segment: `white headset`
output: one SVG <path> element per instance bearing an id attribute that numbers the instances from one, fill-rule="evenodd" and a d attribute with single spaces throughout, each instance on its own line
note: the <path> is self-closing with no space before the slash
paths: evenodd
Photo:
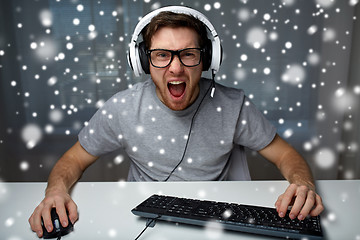
<path id="1" fill-rule="evenodd" d="M 136 26 L 132 36 L 131 41 L 129 45 L 128 60 L 129 65 L 134 70 L 134 75 L 138 77 L 145 72 L 141 64 L 139 49 L 139 44 L 137 41 L 139 36 L 144 28 L 150 23 L 151 19 L 157 15 L 161 12 L 168 11 L 176 13 L 183 14 L 191 15 L 197 18 L 204 23 L 207 28 L 208 32 L 208 38 L 210 39 L 212 47 L 211 52 L 211 62 L 209 67 L 213 72 L 214 74 L 218 72 L 222 59 L 222 48 L 221 44 L 220 39 L 215 29 L 206 16 L 198 11 L 194 10 L 194 9 L 182 6 L 168 6 L 153 11 L 143 17 Z"/>

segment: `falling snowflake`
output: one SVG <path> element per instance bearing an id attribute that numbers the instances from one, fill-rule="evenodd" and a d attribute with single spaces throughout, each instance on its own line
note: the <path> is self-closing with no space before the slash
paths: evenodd
<path id="1" fill-rule="evenodd" d="M 13 226 L 15 222 L 14 218 L 10 218 L 6 219 L 5 223 L 5 227 L 12 227 Z"/>
<path id="2" fill-rule="evenodd" d="M 315 155 L 315 162 L 317 165 L 319 167 L 323 169 L 328 169 L 332 167 L 333 167 L 336 162 L 336 158 L 335 154 L 333 150 L 328 148 L 322 148 L 317 151 Z"/>
<path id="3" fill-rule="evenodd" d="M 219 223 L 211 221 L 208 221 L 205 226 L 204 230 L 207 237 L 207 238 L 212 239 L 222 239 L 222 236 L 224 231 L 223 226 Z"/>
<path id="4" fill-rule="evenodd" d="M 22 139 L 26 145 L 29 149 L 33 148 L 39 143 L 43 136 L 43 133 L 40 127 L 36 124 L 28 124 L 22 129 L 21 134 Z"/>

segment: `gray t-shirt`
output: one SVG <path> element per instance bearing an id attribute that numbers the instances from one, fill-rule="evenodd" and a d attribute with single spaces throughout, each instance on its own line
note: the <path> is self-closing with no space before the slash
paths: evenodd
<path id="1" fill-rule="evenodd" d="M 211 79 L 200 79 L 200 94 L 194 103 L 186 109 L 181 111 L 174 111 L 166 107 L 158 98 L 155 91 L 153 80 L 149 79 L 144 82 L 136 84 L 130 89 L 117 93 L 106 102 L 95 114 L 79 134 L 79 141 L 86 151 L 96 157 L 123 147 L 131 160 L 128 178 L 129 181 L 163 181 L 181 160 L 188 137 L 189 139 L 188 146 L 183 160 L 170 177 L 169 181 L 192 180 L 190 181 L 226 180 L 229 170 L 229 158 L 234 148 L 244 151 L 244 147 L 257 151 L 267 146 L 273 139 L 276 133 L 276 129 L 256 108 L 241 90 L 226 87 L 216 83 L 216 90 L 213 98 L 208 94 L 204 97 L 211 84 Z M 192 126 L 190 137 L 188 135 L 192 118 L 198 107 L 199 109 Z M 246 161 L 245 153 L 241 153 L 238 161 Z M 248 173 L 248 169 L 244 169 L 239 175 Z"/>

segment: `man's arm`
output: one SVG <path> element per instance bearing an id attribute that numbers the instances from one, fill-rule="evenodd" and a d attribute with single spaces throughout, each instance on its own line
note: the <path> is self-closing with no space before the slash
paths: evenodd
<path id="1" fill-rule="evenodd" d="M 289 181 L 290 185 L 282 195 L 280 195 L 275 204 L 275 205 L 280 217 L 284 217 L 289 205 L 293 205 L 289 215 L 291 219 L 297 218 L 302 221 L 307 215 L 315 216 L 320 214 L 324 208 L 321 197 L 316 192 L 314 180 L 310 169 L 307 163 L 299 153 L 278 135 L 276 135 L 273 141 L 266 147 L 258 152 L 270 161 L 275 164 L 285 178 Z"/>
<path id="2" fill-rule="evenodd" d="M 43 218 L 44 224 L 49 233 L 53 228 L 50 213 L 51 208 L 56 207 L 62 226 L 66 227 L 68 224 L 67 215 L 66 211 L 68 211 L 70 220 L 73 224 L 78 219 L 77 206 L 71 198 L 69 192 L 71 188 L 78 180 L 87 167 L 91 165 L 97 158 L 88 153 L 77 141 L 59 160 L 55 165 L 49 176 L 48 183 L 45 194 L 45 198 L 43 200 L 34 211 L 29 220 L 32 230 L 37 233 L 38 237 L 42 237 L 43 233 L 41 223 L 41 218 Z"/>

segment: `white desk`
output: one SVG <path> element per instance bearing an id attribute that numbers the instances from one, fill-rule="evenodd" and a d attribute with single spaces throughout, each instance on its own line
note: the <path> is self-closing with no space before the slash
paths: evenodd
<path id="1" fill-rule="evenodd" d="M 157 193 L 182 197 L 196 198 L 266 206 L 272 207 L 277 198 L 286 188 L 288 183 L 284 181 L 245 181 L 243 182 L 191 182 L 159 183 L 110 183 L 106 182 L 86 183 L 78 183 L 74 189 L 72 196 L 78 206 L 80 218 L 74 227 L 75 231 L 67 236 L 63 237 L 64 240 L 69 239 L 84 240 L 97 239 L 133 239 L 145 228 L 145 220 L 133 215 L 130 210 L 152 194 Z M 327 239 L 360 240 L 360 180 L 352 181 L 319 181 L 317 184 L 327 210 L 321 215 L 322 223 Z M 42 199 L 46 183 L 0 183 L 0 240 L 22 240 L 37 239 L 36 235 L 30 230 L 28 219 L 33 210 Z M 264 239 L 264 237 L 227 231 L 222 231 L 211 229 L 207 230 L 199 227 L 171 224 L 159 221 L 154 228 L 148 228 L 145 233 L 141 236 L 140 240 L 169 240 L 179 239 L 183 240 L 196 239 L 224 239 L 228 240 L 237 239 Z"/>

